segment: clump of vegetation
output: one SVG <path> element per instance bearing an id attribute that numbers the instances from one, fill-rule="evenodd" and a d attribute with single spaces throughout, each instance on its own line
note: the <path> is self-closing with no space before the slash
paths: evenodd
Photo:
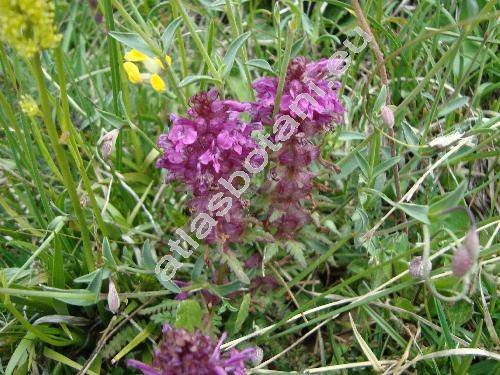
<path id="1" fill-rule="evenodd" d="M 489 374 L 500 371 L 497 303 L 500 219 L 498 209 L 498 77 L 497 2 L 480 0 L 433 2 L 298 0 L 143 1 L 119 0 L 82 1 L 0 0 L 0 318 L 0 370 L 7 374 L 69 373 L 88 374 L 240 374 L 360 372 Z"/>

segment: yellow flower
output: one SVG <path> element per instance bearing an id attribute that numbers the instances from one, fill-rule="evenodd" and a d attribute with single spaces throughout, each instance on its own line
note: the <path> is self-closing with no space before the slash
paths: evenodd
<path id="1" fill-rule="evenodd" d="M 131 51 L 127 52 L 124 56 L 124 57 L 127 61 L 136 62 L 140 62 L 144 61 L 149 57 L 136 49 L 132 49 Z"/>
<path id="2" fill-rule="evenodd" d="M 157 92 L 161 92 L 165 90 L 166 86 L 164 82 L 161 77 L 157 74 L 153 74 L 150 78 L 150 82 L 152 86 Z"/>
<path id="3" fill-rule="evenodd" d="M 52 0 L 0 0 L 0 40 L 7 42 L 22 56 L 26 58 L 30 58 L 36 53 L 44 49 L 53 48 L 57 47 L 61 39 L 61 35 L 57 33 L 54 21 L 54 8 Z"/>
<path id="4" fill-rule="evenodd" d="M 141 75 L 137 66 L 132 62 L 126 61 L 128 62 L 123 63 L 123 67 L 127 74 L 129 81 L 133 83 L 138 83 L 142 82 L 142 80 Z"/>
<path id="5" fill-rule="evenodd" d="M 165 68 L 161 60 L 157 57 L 150 57 L 143 53 L 135 49 L 133 49 L 125 53 L 124 57 L 126 61 L 123 65 L 129 80 L 133 83 L 140 83 L 148 80 L 155 91 L 160 92 L 165 90 L 166 86 L 164 81 L 159 75 Z M 135 63 L 140 62 L 146 69 L 149 73 L 141 73 Z M 171 61 L 169 56 L 167 55 L 166 61 L 169 65 Z"/>
<path id="6" fill-rule="evenodd" d="M 171 57 L 168 55 L 166 55 L 165 58 L 165 60 L 168 66 L 172 65 L 171 64 Z"/>

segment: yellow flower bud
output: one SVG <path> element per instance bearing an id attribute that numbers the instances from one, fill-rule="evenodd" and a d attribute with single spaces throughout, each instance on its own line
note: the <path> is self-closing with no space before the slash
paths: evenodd
<path id="1" fill-rule="evenodd" d="M 168 66 L 170 66 L 172 61 L 170 56 L 168 54 L 165 56 L 165 60 Z"/>
<path id="2" fill-rule="evenodd" d="M 154 57 L 154 59 L 153 59 L 160 68 L 161 66 L 161 69 L 164 69 L 164 66 L 162 62 L 158 57 Z"/>
<path id="3" fill-rule="evenodd" d="M 166 86 L 162 78 L 157 74 L 153 74 L 150 79 L 150 82 L 152 86 L 157 92 L 161 92 L 165 90 Z"/>
<path id="4" fill-rule="evenodd" d="M 140 73 L 138 67 L 132 62 L 125 62 L 124 64 L 123 62 L 123 67 L 127 74 L 129 81 L 133 83 L 139 83 L 142 81 Z"/>

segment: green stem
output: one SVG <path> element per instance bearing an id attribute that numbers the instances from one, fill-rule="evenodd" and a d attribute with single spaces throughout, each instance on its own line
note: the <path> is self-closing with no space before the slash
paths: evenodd
<path id="1" fill-rule="evenodd" d="M 43 118 L 53 148 L 55 153 L 56 159 L 60 167 L 64 183 L 69 195 L 73 209 L 77 218 L 81 232 L 85 259 L 88 271 L 92 271 L 95 269 L 89 231 L 85 219 L 83 211 L 81 207 L 76 188 L 71 172 L 69 164 L 63 148 L 59 141 L 57 129 L 52 117 L 48 92 L 44 79 L 41 64 L 40 55 L 36 54 L 32 61 L 32 65 L 38 87 L 41 103 Z"/>
<path id="2" fill-rule="evenodd" d="M 283 92 L 284 85 L 289 62 L 290 61 L 292 45 L 293 45 L 293 30 L 289 22 L 288 26 L 285 49 L 283 60 L 280 67 L 280 72 L 278 85 L 277 92 L 274 105 L 273 116 L 275 116 L 279 111 L 279 109 Z"/>
<path id="3" fill-rule="evenodd" d="M 238 37 L 242 31 L 242 27 L 241 22 L 237 22 L 237 20 L 235 17 L 231 0 L 226 0 L 226 11 L 230 22 L 232 34 L 234 39 Z M 243 68 L 246 81 L 252 101 L 254 101 L 255 97 L 252 85 L 252 80 L 247 64 L 247 51 L 244 45 L 239 52 Z"/>
<path id="4" fill-rule="evenodd" d="M 116 40 L 109 35 L 107 36 L 110 59 L 112 80 L 113 102 L 113 108 L 116 115 L 120 117 L 119 96 L 121 84 L 117 48 Z M 104 5 L 106 25 L 109 31 L 114 31 L 115 27 L 112 8 L 111 4 L 111 0 L 104 0 Z M 122 134 L 119 134 L 116 141 L 116 168 L 120 171 L 122 165 L 123 145 Z"/>
<path id="5" fill-rule="evenodd" d="M 192 38 L 203 57 L 210 71 L 214 78 L 221 80 L 221 78 L 207 51 L 201 40 L 197 34 L 197 31 L 194 24 L 188 15 L 182 4 L 182 0 L 171 0 L 171 3 L 175 4 L 180 13 L 183 20 L 190 33 Z"/>
<path id="6" fill-rule="evenodd" d="M 63 129 L 69 133 L 69 148 L 82 179 L 86 191 L 89 197 L 91 207 L 93 211 L 98 226 L 104 236 L 108 236 L 108 234 L 99 207 L 93 191 L 91 183 L 86 171 L 83 160 L 76 144 L 76 132 L 71 120 L 69 112 L 69 105 L 66 86 L 66 78 L 64 70 L 62 50 L 59 46 L 55 51 L 55 57 L 57 69 L 59 84 L 61 92 L 61 97 L 62 117 L 61 121 Z"/>

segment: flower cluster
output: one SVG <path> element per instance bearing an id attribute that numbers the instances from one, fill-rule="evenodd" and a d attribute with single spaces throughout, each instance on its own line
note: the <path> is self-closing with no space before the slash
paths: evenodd
<path id="1" fill-rule="evenodd" d="M 33 97 L 29 96 L 31 95 L 22 94 L 19 103 L 22 112 L 26 114 L 26 115 L 30 117 L 34 117 L 40 114 L 40 111 L 36 102 Z"/>
<path id="2" fill-rule="evenodd" d="M 250 360 L 255 356 L 255 349 L 250 348 L 240 351 L 233 349 L 226 353 L 222 354 L 220 348 L 227 334 L 223 334 L 217 345 L 209 336 L 203 335 L 198 329 L 194 335 L 183 329 L 176 329 L 166 324 L 163 328 L 163 340 L 157 349 L 155 349 L 152 366 L 135 360 L 129 360 L 127 364 L 142 371 L 146 375 L 241 375 L 245 375 L 245 361 Z"/>
<path id="3" fill-rule="evenodd" d="M 166 87 L 165 83 L 159 74 L 165 68 L 161 60 L 157 57 L 150 57 L 143 53 L 135 49 L 133 49 L 124 55 L 125 62 L 123 63 L 123 67 L 127 75 L 130 82 L 136 84 L 141 83 L 148 80 L 155 91 L 160 92 L 164 91 Z M 148 72 L 149 73 L 141 73 L 136 63 L 141 62 Z M 171 57 L 166 54 L 165 59 L 166 64 L 171 66 Z"/>
<path id="4" fill-rule="evenodd" d="M 192 97 L 186 118 L 171 114 L 172 126 L 168 133 L 160 136 L 157 145 L 163 150 L 163 154 L 157 163 L 157 167 L 167 169 L 169 174 L 167 180 L 180 180 L 189 186 L 193 194 L 193 198 L 190 203 L 190 207 L 195 213 L 208 212 L 208 202 L 216 195 L 221 193 L 222 189 L 218 182 L 220 178 L 228 178 L 232 173 L 241 169 L 245 159 L 250 152 L 257 147 L 251 136 L 251 132 L 259 127 L 258 124 L 244 122 L 240 117 L 242 113 L 250 110 L 250 104 L 229 100 L 220 100 L 215 89 L 205 92 L 201 92 Z M 228 212 L 222 217 L 209 213 L 217 223 L 216 229 L 205 239 L 209 242 L 213 242 L 216 238 L 224 237 L 234 241 L 243 233 L 243 201 L 233 200 L 232 205 Z"/>
<path id="5" fill-rule="evenodd" d="M 7 42 L 22 56 L 26 58 L 30 58 L 36 53 L 44 49 L 53 48 L 57 47 L 61 39 L 61 35 L 56 32 L 56 28 L 54 22 L 54 9 L 53 2 L 49 0 L 0 0 L 0 40 Z"/>
<path id="6" fill-rule="evenodd" d="M 299 202 L 311 193 L 313 175 L 308 168 L 319 155 L 319 149 L 311 141 L 312 136 L 329 129 L 336 123 L 340 123 L 345 110 L 338 98 L 339 81 L 327 80 L 328 75 L 340 70 L 342 61 L 333 59 L 323 59 L 317 62 L 309 62 L 303 57 L 297 57 L 290 62 L 286 76 L 280 104 L 277 113 L 273 113 L 278 87 L 278 77 L 264 77 L 254 82 L 253 86 L 256 92 L 257 102 L 253 104 L 252 112 L 254 120 L 267 125 L 279 123 L 279 118 L 283 116 L 289 116 L 296 124 L 293 135 L 284 143 L 273 159 L 277 166 L 270 171 L 270 179 L 262 189 L 271 195 L 272 201 L 270 212 L 270 220 L 277 227 L 277 237 L 288 238 L 293 236 L 297 230 L 307 222 L 309 218 Z"/>

